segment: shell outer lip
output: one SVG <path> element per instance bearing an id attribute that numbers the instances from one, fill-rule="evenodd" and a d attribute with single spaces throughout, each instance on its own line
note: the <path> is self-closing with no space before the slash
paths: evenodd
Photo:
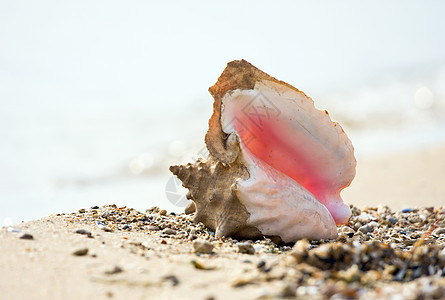
<path id="1" fill-rule="evenodd" d="M 272 81 L 286 86 L 302 94 L 307 97 L 304 93 L 291 85 L 277 79 L 260 70 L 245 60 L 234 60 L 229 62 L 215 84 L 208 89 L 214 100 L 213 109 L 213 113 L 209 121 L 209 128 L 205 137 L 205 142 L 210 154 L 220 161 L 226 164 L 232 164 L 240 154 L 239 143 L 233 143 L 234 138 L 230 138 L 230 136 L 223 131 L 221 124 L 221 115 L 222 99 L 225 94 L 236 89 L 253 89 L 257 81 L 264 80 Z"/>

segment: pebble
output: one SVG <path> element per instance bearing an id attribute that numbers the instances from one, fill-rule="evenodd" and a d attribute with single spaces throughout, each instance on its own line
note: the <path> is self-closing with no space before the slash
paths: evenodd
<path id="1" fill-rule="evenodd" d="M 79 209 L 78 213 L 79 212 L 80 213 L 84 213 L 87 211 L 84 209 Z"/>
<path id="2" fill-rule="evenodd" d="M 244 243 L 238 243 L 236 244 L 238 248 L 238 252 L 241 253 L 249 254 L 253 255 L 255 253 L 255 249 L 251 243 L 246 242 Z"/>
<path id="3" fill-rule="evenodd" d="M 407 213 L 412 211 L 414 209 L 410 208 L 404 208 L 406 209 L 402 209 L 401 212 L 403 213 Z"/>
<path id="4" fill-rule="evenodd" d="M 205 240 L 200 239 L 196 239 L 198 240 L 193 241 L 194 252 L 197 253 L 211 253 L 214 247 L 211 243 Z"/>
<path id="5" fill-rule="evenodd" d="M 370 226 L 366 224 L 366 225 L 361 226 L 358 230 L 359 231 L 365 234 L 373 231 L 373 228 Z"/>
<path id="6" fill-rule="evenodd" d="M 172 286 L 177 286 L 179 283 L 179 279 L 174 275 L 168 275 L 164 277 L 163 276 L 163 280 L 171 282 Z"/>
<path id="7" fill-rule="evenodd" d="M 103 222 L 97 221 L 96 224 L 99 228 L 100 229 L 105 229 L 105 224 Z"/>
<path id="8" fill-rule="evenodd" d="M 161 216 L 165 216 L 167 213 L 168 212 L 164 209 L 163 209 L 159 211 L 159 213 Z"/>
<path id="9" fill-rule="evenodd" d="M 372 221 L 368 223 L 368 227 L 369 226 L 373 229 L 378 227 L 379 225 L 380 224 L 374 221 Z"/>
<path id="10" fill-rule="evenodd" d="M 109 275 L 111 275 L 123 272 L 123 270 L 120 266 L 116 265 L 111 268 L 104 271 L 104 274 Z"/>
<path id="11" fill-rule="evenodd" d="M 207 267 L 201 263 L 195 260 L 193 260 L 189 262 L 194 266 L 195 269 L 204 270 L 212 270 L 215 268 L 211 267 Z"/>
<path id="12" fill-rule="evenodd" d="M 19 237 L 21 238 L 19 239 L 33 240 L 33 238 L 34 240 L 33 235 L 26 233 L 25 233 Z"/>
<path id="13" fill-rule="evenodd" d="M 88 248 L 81 248 L 77 250 L 72 253 L 75 256 L 84 256 L 88 254 Z"/>
<path id="14" fill-rule="evenodd" d="M 257 268 L 261 270 L 265 268 L 266 264 L 264 260 L 262 260 L 258 262 L 257 267 Z"/>
<path id="15" fill-rule="evenodd" d="M 8 227 L 7 230 L 9 232 L 13 232 L 17 233 L 21 232 L 21 230 L 13 227 Z"/>
<path id="16" fill-rule="evenodd" d="M 256 244 L 252 247 L 254 247 L 255 251 L 259 251 L 264 248 L 264 245 L 260 244 Z"/>
<path id="17" fill-rule="evenodd" d="M 151 231 L 159 231 L 160 230 L 157 226 L 153 225 L 149 225 L 148 227 L 147 225 L 147 229 Z"/>
<path id="18" fill-rule="evenodd" d="M 92 237 L 92 235 L 90 231 L 83 229 L 79 229 L 75 231 L 75 233 L 88 236 L 88 237 Z"/>
<path id="19" fill-rule="evenodd" d="M 357 221 L 363 224 L 367 223 L 371 221 L 372 216 L 371 216 L 368 214 L 363 214 L 357 217 Z"/>
<path id="20" fill-rule="evenodd" d="M 162 233 L 168 235 L 176 235 L 176 231 L 172 229 L 168 228 L 164 230 L 163 229 Z"/>
<path id="21" fill-rule="evenodd" d="M 389 217 L 388 220 L 391 224 L 392 226 L 396 224 L 398 221 L 398 219 L 393 217 Z"/>
<path id="22" fill-rule="evenodd" d="M 348 234 L 356 232 L 351 228 L 348 226 L 341 226 L 339 229 L 339 233 L 343 233 Z"/>

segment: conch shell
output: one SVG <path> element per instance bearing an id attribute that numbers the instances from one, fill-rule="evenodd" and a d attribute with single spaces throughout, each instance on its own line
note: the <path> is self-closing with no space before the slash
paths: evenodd
<path id="1" fill-rule="evenodd" d="M 340 199 L 340 191 L 351 183 L 355 175 L 356 162 L 352 144 L 340 125 L 331 121 L 327 112 L 316 109 L 313 100 L 294 87 L 272 77 L 245 61 L 231 61 L 214 86 L 209 89 L 214 99 L 213 110 L 205 140 L 209 153 L 208 160 L 200 159 L 194 163 L 181 166 L 171 166 L 170 171 L 179 178 L 188 190 L 187 198 L 193 200 L 185 212 L 195 212 L 194 221 L 203 223 L 215 232 L 215 237 L 230 236 L 241 238 L 259 238 L 263 236 L 275 236 L 288 243 L 302 238 L 315 239 L 332 239 L 337 237 L 336 224 L 346 223 L 351 215 L 349 207 Z"/>

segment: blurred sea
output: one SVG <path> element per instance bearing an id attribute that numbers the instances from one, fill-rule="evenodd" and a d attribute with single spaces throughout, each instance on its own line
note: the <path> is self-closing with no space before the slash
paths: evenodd
<path id="1" fill-rule="evenodd" d="M 178 98 L 176 109 L 142 105 L 128 107 L 123 103 L 104 105 L 103 101 L 93 105 L 90 99 L 78 99 L 71 106 L 43 105 L 39 103 L 25 109 L 17 105 L 5 106 L 0 112 L 0 131 L 3 146 L 0 150 L 1 160 L 1 199 L 9 204 L 0 210 L 0 219 L 4 225 L 56 213 L 71 212 L 81 208 L 112 203 L 144 210 L 155 205 L 177 212 L 183 210 L 185 190 L 174 180 L 168 170 L 169 165 L 188 162 L 203 154 L 203 140 L 212 106 L 212 97 L 203 95 L 194 101 L 182 101 Z M 314 91 L 304 91 L 315 100 L 317 108 L 328 110 L 332 119 L 340 123 L 352 140 L 358 158 L 388 154 L 445 142 L 445 66 L 443 65 L 425 73 L 414 70 L 368 81 L 367 86 L 358 86 L 349 91 L 333 90 L 318 94 Z"/>

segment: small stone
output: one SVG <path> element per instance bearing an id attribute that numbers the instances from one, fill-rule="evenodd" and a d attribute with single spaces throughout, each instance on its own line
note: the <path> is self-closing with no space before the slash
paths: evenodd
<path id="1" fill-rule="evenodd" d="M 195 253 L 211 253 L 214 247 L 211 243 L 205 240 L 198 239 L 198 240 L 193 241 L 193 245 Z"/>
<path id="2" fill-rule="evenodd" d="M 32 235 L 27 233 L 24 233 L 24 234 L 20 236 L 20 239 L 32 240 L 34 239 Z"/>
<path id="3" fill-rule="evenodd" d="M 13 227 L 8 227 L 7 230 L 9 232 L 13 232 L 17 233 L 21 232 L 21 230 Z"/>
<path id="4" fill-rule="evenodd" d="M 100 229 L 104 229 L 105 228 L 105 224 L 102 222 L 97 221 L 96 224 L 99 228 Z"/>
<path id="5" fill-rule="evenodd" d="M 99 209 L 99 206 L 92 206 L 91 209 Z"/>
<path id="6" fill-rule="evenodd" d="M 308 254 L 308 252 L 311 246 L 309 242 L 305 239 L 303 239 L 298 241 L 297 241 L 293 248 L 293 250 L 292 254 L 298 262 L 301 262 L 305 260 Z"/>
<path id="7" fill-rule="evenodd" d="M 82 248 L 80 249 L 79 249 L 73 252 L 72 254 L 75 256 L 83 256 L 87 255 L 88 251 L 88 248 Z"/>
<path id="8" fill-rule="evenodd" d="M 256 244 L 252 247 L 254 247 L 255 251 L 259 251 L 265 247 L 264 245 L 260 244 Z"/>
<path id="9" fill-rule="evenodd" d="M 351 228 L 348 226 L 342 226 L 339 228 L 339 232 L 342 233 L 346 234 L 347 235 L 351 233 L 352 233 L 352 234 L 356 232 Z"/>
<path id="10" fill-rule="evenodd" d="M 401 212 L 403 213 L 407 213 L 412 211 L 414 209 L 410 208 L 404 208 L 406 209 L 402 209 Z"/>
<path id="11" fill-rule="evenodd" d="M 369 226 L 373 229 L 377 228 L 379 225 L 377 222 L 373 221 L 372 220 L 369 224 L 368 222 L 368 226 Z"/>
<path id="12" fill-rule="evenodd" d="M 367 223 L 371 221 L 371 219 L 372 215 L 371 217 L 369 214 L 362 214 L 357 217 L 357 221 L 363 224 Z"/>
<path id="13" fill-rule="evenodd" d="M 179 282 L 178 278 L 174 275 L 170 275 L 163 277 L 163 280 L 171 282 L 172 286 L 176 286 L 180 283 Z"/>
<path id="14" fill-rule="evenodd" d="M 116 265 L 110 269 L 104 271 L 104 274 L 109 275 L 111 275 L 123 272 L 123 269 L 117 265 Z"/>
<path id="15" fill-rule="evenodd" d="M 373 231 L 372 227 L 368 225 L 364 225 L 362 226 L 357 230 L 365 234 Z"/>
<path id="16" fill-rule="evenodd" d="M 176 235 L 176 231 L 172 229 L 168 228 L 167 228 L 161 233 L 168 235 Z"/>
<path id="17" fill-rule="evenodd" d="M 147 225 L 147 229 L 151 231 L 159 231 L 160 230 L 157 226 L 153 225 L 149 225 L 148 227 Z"/>
<path id="18" fill-rule="evenodd" d="M 422 219 L 418 216 L 420 215 L 411 215 L 407 218 L 410 223 L 418 223 L 422 221 Z"/>
<path id="19" fill-rule="evenodd" d="M 79 229 L 75 231 L 75 233 L 83 235 L 87 235 L 88 237 L 92 237 L 92 235 L 90 231 L 83 229 Z"/>
<path id="20" fill-rule="evenodd" d="M 148 213 L 158 213 L 160 211 L 159 207 L 155 206 L 153 207 L 152 207 L 145 211 Z"/>
<path id="21" fill-rule="evenodd" d="M 80 213 L 84 213 L 87 211 L 84 209 L 79 209 L 78 213 L 79 212 Z"/>
<path id="22" fill-rule="evenodd" d="M 259 263 L 258 261 L 257 268 L 261 270 L 264 269 L 264 268 L 266 264 L 264 260 L 261 260 Z"/>
<path id="23" fill-rule="evenodd" d="M 392 226 L 396 224 L 398 221 L 398 219 L 393 217 L 389 217 L 388 220 L 391 224 Z"/>
<path id="24" fill-rule="evenodd" d="M 159 213 L 161 216 L 165 216 L 167 213 L 168 212 L 164 209 L 163 209 L 159 211 Z"/>
<path id="25" fill-rule="evenodd" d="M 237 243 L 238 248 L 238 252 L 240 253 L 251 254 L 251 255 L 255 253 L 255 249 L 252 245 L 252 244 L 247 242 L 245 243 Z"/>
<path id="26" fill-rule="evenodd" d="M 163 241 L 162 239 L 160 243 L 163 244 L 167 244 L 167 241 L 163 239 Z"/>
<path id="27" fill-rule="evenodd" d="M 201 263 L 195 260 L 193 260 L 189 262 L 194 266 L 195 269 L 204 270 L 212 270 L 215 268 L 211 267 L 207 267 Z"/>

